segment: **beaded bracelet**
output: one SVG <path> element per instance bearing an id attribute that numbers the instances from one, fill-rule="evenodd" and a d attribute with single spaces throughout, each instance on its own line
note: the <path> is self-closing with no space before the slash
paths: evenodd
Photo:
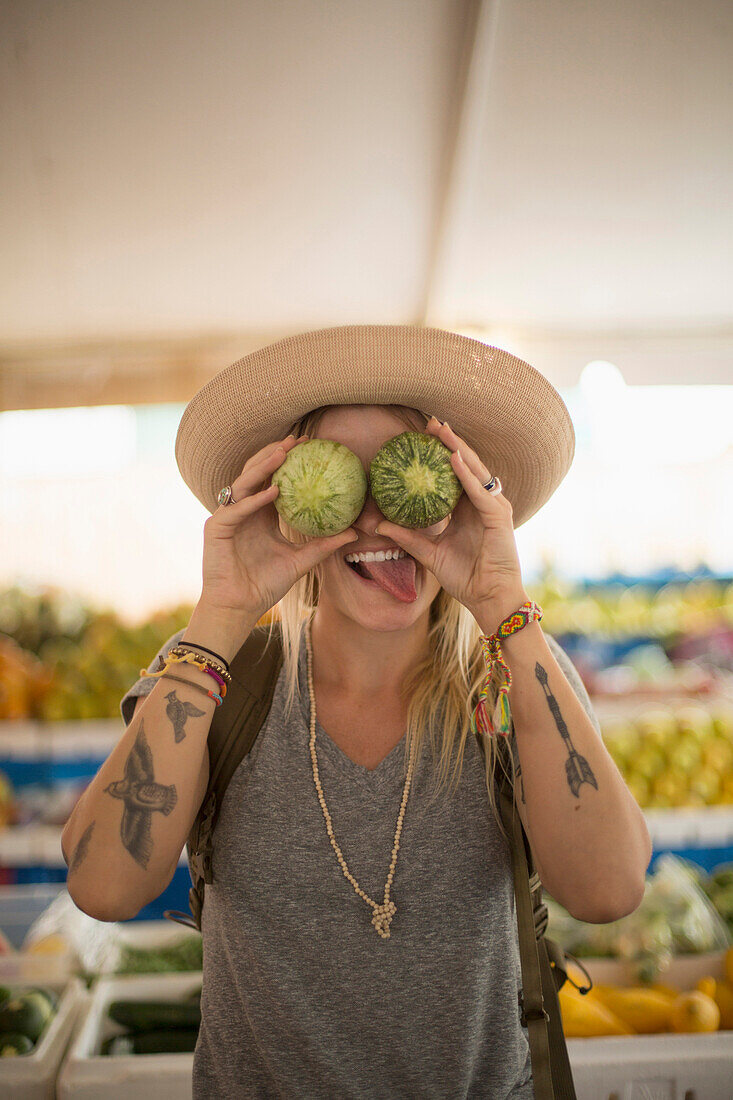
<path id="1" fill-rule="evenodd" d="M 163 672 L 159 678 L 169 678 L 202 691 L 209 697 L 215 701 L 217 707 L 221 705 L 224 699 L 221 696 L 199 684 L 174 675 L 169 672 Z"/>
<path id="2" fill-rule="evenodd" d="M 180 655 L 173 655 L 172 649 L 165 658 L 158 657 L 159 664 L 157 669 L 151 672 L 145 669 L 140 670 L 140 677 L 158 677 L 164 674 L 170 664 L 185 663 L 191 664 L 213 677 L 220 686 L 222 696 L 226 695 L 226 685 L 222 677 L 208 659 L 199 654 L 187 653 Z"/>
<path id="3" fill-rule="evenodd" d="M 478 701 L 471 716 L 471 730 L 475 734 L 479 731 L 488 735 L 508 736 L 511 730 L 511 713 L 508 695 L 512 680 L 511 672 L 503 657 L 500 640 L 520 630 L 531 622 L 540 621 L 544 615 L 541 607 L 533 601 L 527 601 L 501 623 L 494 634 L 488 637 L 484 635 L 480 637 L 487 673 L 479 691 Z M 486 701 L 493 683 L 498 688 L 491 717 L 489 714 Z"/>
<path id="4" fill-rule="evenodd" d="M 229 664 L 223 657 L 199 643 L 193 643 L 186 641 L 179 641 L 176 648 L 187 646 L 195 651 L 196 650 L 202 650 L 214 657 L 222 664 L 228 672 L 230 668 Z"/>
<path id="5" fill-rule="evenodd" d="M 228 669 L 224 669 L 223 664 L 219 664 L 215 661 L 212 661 L 210 657 L 206 657 L 204 653 L 194 653 L 194 656 L 203 661 L 207 668 L 213 669 L 226 679 L 231 684 L 231 675 Z M 178 657 L 190 657 L 190 650 L 185 649 L 181 646 L 176 646 L 168 650 L 168 657 L 173 653 Z"/>

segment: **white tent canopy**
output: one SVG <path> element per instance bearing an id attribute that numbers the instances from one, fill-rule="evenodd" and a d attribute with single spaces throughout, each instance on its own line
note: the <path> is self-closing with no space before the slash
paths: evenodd
<path id="1" fill-rule="evenodd" d="M 57 0 L 27 0 L 1 7 L 3 252 L 0 304 L 0 408 L 187 399 L 207 377 L 250 349 L 302 329 L 349 323 L 410 323 L 452 328 L 511 349 L 562 386 L 574 384 L 589 359 L 610 359 L 632 383 L 730 383 L 733 363 L 733 5 L 717 0 L 616 0 L 344 0 L 185 0 Z"/>

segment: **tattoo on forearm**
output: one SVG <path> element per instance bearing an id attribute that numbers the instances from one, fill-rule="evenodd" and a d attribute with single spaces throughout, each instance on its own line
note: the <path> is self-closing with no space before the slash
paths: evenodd
<path id="1" fill-rule="evenodd" d="M 69 874 L 78 869 L 87 854 L 91 837 L 95 824 L 94 820 L 87 828 L 82 835 L 70 859 L 68 870 Z"/>
<path id="2" fill-rule="evenodd" d="M 176 786 L 159 784 L 154 781 L 152 754 L 144 733 L 144 726 L 141 719 L 140 729 L 126 762 L 124 779 L 112 782 L 105 790 L 113 797 L 121 799 L 124 805 L 121 827 L 122 843 L 136 861 L 146 870 L 152 850 L 151 823 L 152 813 L 157 810 L 167 816 L 177 804 Z"/>
<path id="3" fill-rule="evenodd" d="M 598 783 L 586 759 L 576 751 L 573 745 L 557 701 L 549 688 L 547 672 L 539 662 L 535 665 L 535 673 L 544 690 L 547 702 L 561 736 L 565 742 L 569 757 L 566 761 L 565 767 L 568 784 L 574 796 L 579 797 L 578 791 L 581 785 L 586 782 L 598 789 Z"/>
<path id="4" fill-rule="evenodd" d="M 169 701 L 166 707 L 166 714 L 173 725 L 176 744 L 185 738 L 184 727 L 187 718 L 191 716 L 198 717 L 207 713 L 189 702 L 182 702 L 177 698 L 176 691 L 172 690 L 164 697 Z"/>

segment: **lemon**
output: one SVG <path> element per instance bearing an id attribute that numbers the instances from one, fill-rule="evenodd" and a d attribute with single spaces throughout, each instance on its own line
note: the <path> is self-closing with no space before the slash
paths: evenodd
<path id="1" fill-rule="evenodd" d="M 718 1030 L 721 1014 L 717 1004 L 710 996 L 698 990 L 694 990 L 680 995 L 673 1004 L 669 1022 L 671 1031 L 680 1033 L 691 1032 L 712 1032 Z"/>

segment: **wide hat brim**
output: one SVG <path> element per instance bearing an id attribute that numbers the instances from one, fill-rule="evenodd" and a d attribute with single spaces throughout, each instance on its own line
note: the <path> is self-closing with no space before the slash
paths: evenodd
<path id="1" fill-rule="evenodd" d="M 217 374 L 196 393 L 185 408 L 177 432 L 175 455 L 182 478 L 210 513 L 216 511 L 219 491 L 236 480 L 248 459 L 268 443 L 284 438 L 303 415 L 318 407 L 339 404 L 395 404 L 409 406 L 446 421 L 475 450 L 491 473 L 501 478 L 502 492 L 512 504 L 515 529 L 528 520 L 547 502 L 571 466 L 576 444 L 570 415 L 559 393 L 537 369 L 506 351 L 447 330 L 403 325 L 348 325 L 317 330 L 287 337 L 245 356 Z"/>

